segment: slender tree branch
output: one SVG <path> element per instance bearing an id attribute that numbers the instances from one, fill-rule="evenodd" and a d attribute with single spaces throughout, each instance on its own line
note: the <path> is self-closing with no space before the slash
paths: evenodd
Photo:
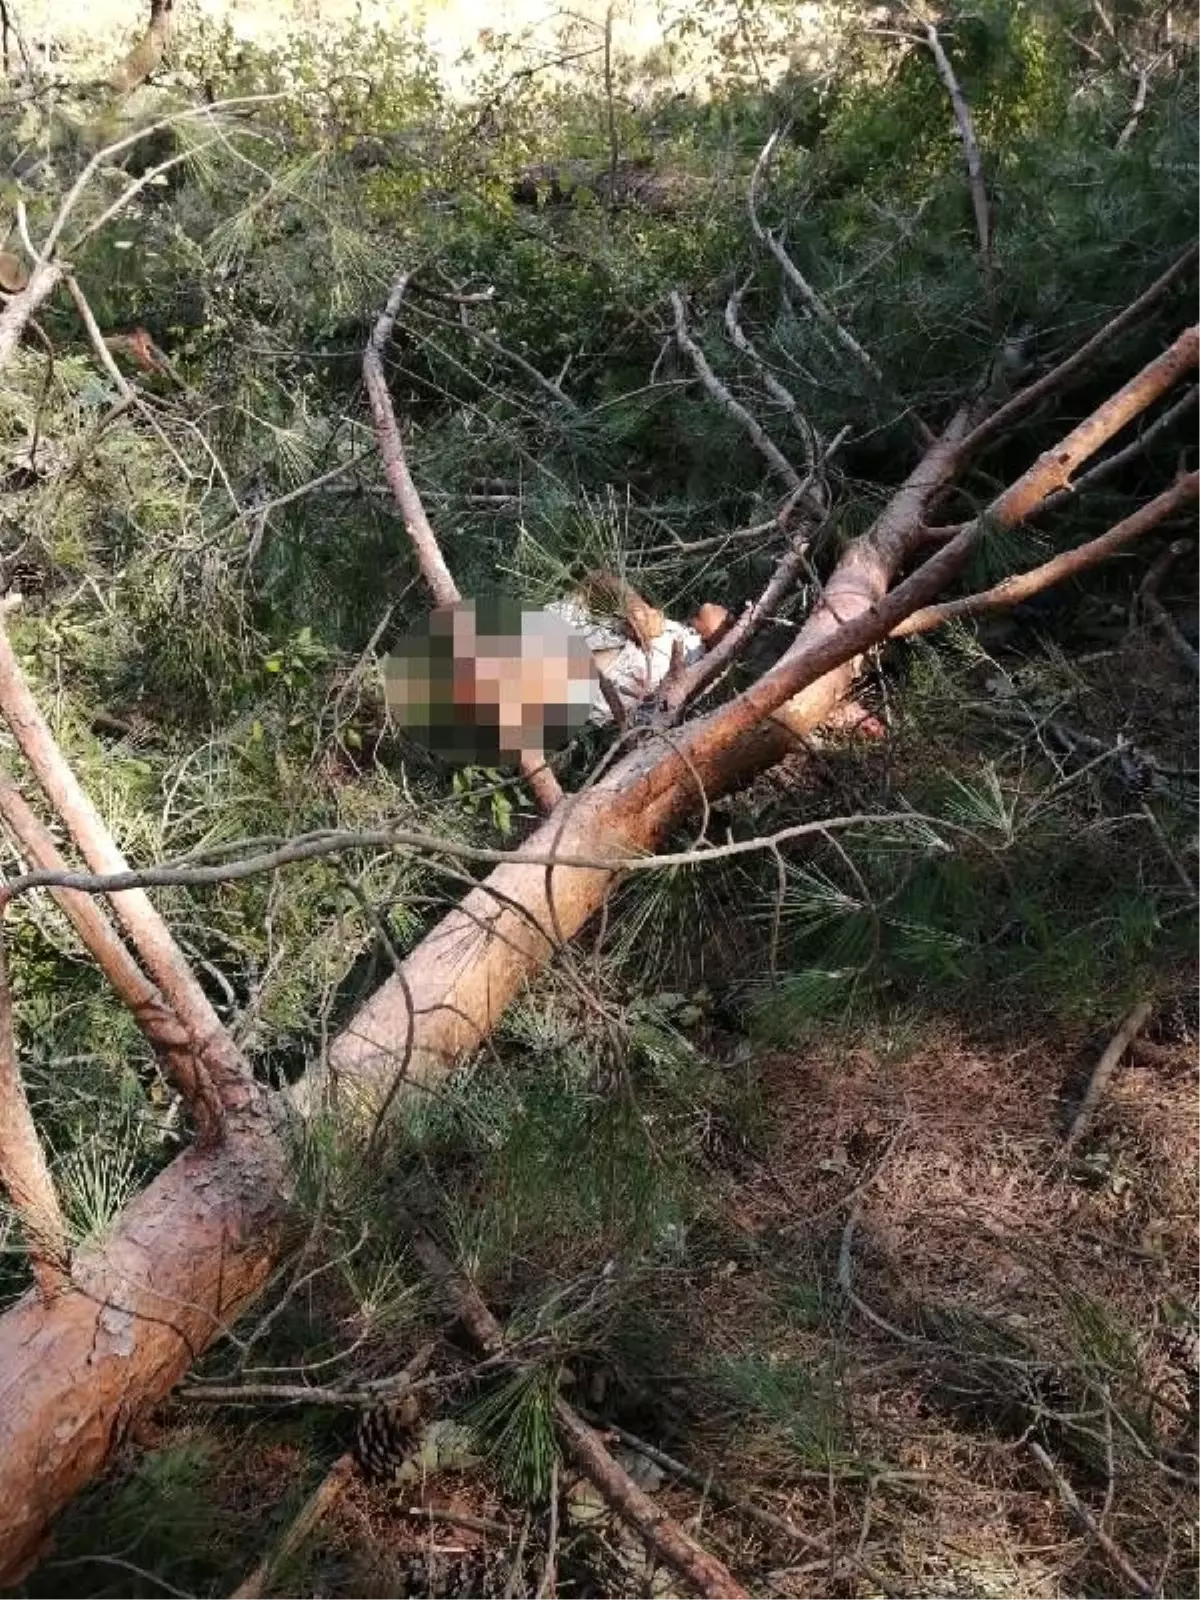
<path id="1" fill-rule="evenodd" d="M 936 27 L 928 20 L 924 25 L 924 39 L 933 57 L 936 67 L 949 96 L 963 150 L 975 218 L 980 257 L 988 303 L 993 322 L 995 318 L 995 286 L 990 209 L 979 144 L 970 109 Z"/>
<path id="2" fill-rule="evenodd" d="M 357 1476 L 357 1466 L 353 1455 L 348 1452 L 340 1456 L 286 1528 L 274 1547 L 233 1592 L 232 1600 L 259 1600 L 265 1595 L 274 1575 L 302 1546 L 306 1538 L 331 1510 Z"/>
<path id="3" fill-rule="evenodd" d="M 51 295 L 63 276 L 62 263 L 42 260 L 35 265 L 24 288 L 9 297 L 0 315 L 0 371 L 8 365 L 19 345 L 24 332 L 40 307 Z"/>
<path id="4" fill-rule="evenodd" d="M 810 474 L 815 473 L 817 462 L 818 442 L 813 429 L 801 410 L 795 397 L 771 369 L 742 328 L 740 318 L 741 303 L 750 280 L 743 286 L 732 291 L 727 301 L 725 313 L 725 325 L 730 338 L 738 350 L 753 363 L 768 394 L 783 407 L 801 440 L 806 472 Z"/>
<path id="5" fill-rule="evenodd" d="M 568 1452 L 614 1508 L 645 1540 L 648 1545 L 682 1577 L 693 1584 L 701 1594 L 728 1600 L 741 1600 L 749 1594 L 717 1559 L 697 1544 L 642 1491 L 612 1457 L 599 1438 L 560 1395 L 554 1405 L 557 1429 Z M 504 1330 L 476 1290 L 464 1277 L 425 1230 L 413 1222 L 411 1229 L 414 1251 L 435 1282 L 447 1293 L 470 1337 L 485 1356 L 494 1357 L 505 1352 Z"/>
<path id="6" fill-rule="evenodd" d="M 1150 73 L 1147 65 L 1141 65 L 1137 71 L 1136 86 L 1130 116 L 1117 139 L 1115 147 L 1119 150 L 1124 148 L 1132 138 L 1142 117 L 1146 105 Z"/>
<path id="7" fill-rule="evenodd" d="M 885 386 L 885 381 L 879 368 L 867 352 L 840 322 L 804 276 L 774 233 L 762 224 L 758 210 L 758 193 L 777 146 L 787 130 L 787 126 L 774 130 L 759 156 L 750 181 L 748 200 L 749 219 L 756 238 L 775 257 L 787 282 L 810 313 L 829 331 L 836 341 L 868 375 L 876 385 Z"/>
<path id="8" fill-rule="evenodd" d="M 211 1142 L 219 1135 L 222 1107 L 203 1063 L 198 1061 L 187 1032 L 151 982 L 144 975 L 93 896 L 68 890 L 50 891 L 117 994 L 133 1016 L 193 1115 L 200 1140 Z M 0 814 L 26 858 L 38 870 L 69 874 L 71 870 L 59 851 L 49 831 L 10 781 L 0 776 Z"/>
<path id="9" fill-rule="evenodd" d="M 1140 1001 L 1125 1018 L 1103 1052 L 1091 1076 L 1085 1093 L 1070 1126 L 1067 1139 L 1067 1149 L 1073 1148 L 1088 1130 L 1110 1080 L 1125 1052 L 1145 1026 L 1154 1009 L 1150 1001 Z"/>
<path id="10" fill-rule="evenodd" d="M 1094 466 L 1074 480 L 1070 486 L 1049 496 L 1038 512 L 1039 516 L 1048 514 L 1119 471 L 1130 461 L 1143 454 L 1159 436 L 1169 431 L 1180 418 L 1196 407 L 1200 392 L 1200 387 L 1192 385 L 1179 400 L 1166 409 L 1129 444 L 1105 457 Z"/>
<path id="11" fill-rule="evenodd" d="M 354 832 L 327 830 L 299 836 L 268 851 L 229 862 L 206 865 L 177 864 L 109 874 L 35 869 L 11 880 L 0 891 L 0 904 L 38 888 L 67 889 L 86 894 L 115 894 L 146 887 L 215 885 L 246 879 L 292 864 L 365 849 L 410 850 L 488 865 L 522 865 L 629 873 L 698 865 L 772 848 L 810 834 L 861 826 L 929 825 L 948 826 L 944 821 L 910 811 L 849 814 L 793 825 L 773 834 L 691 850 L 650 855 L 567 855 L 552 851 L 492 850 L 410 830 L 384 829 Z"/>
<path id="12" fill-rule="evenodd" d="M 1158 589 L 1173 563 L 1184 554 L 1195 551 L 1194 541 L 1181 540 L 1174 542 L 1163 551 L 1149 569 L 1138 588 L 1136 603 L 1160 627 L 1179 658 L 1194 676 L 1200 676 L 1200 656 L 1183 635 L 1172 617 L 1158 596 Z"/>
<path id="13" fill-rule="evenodd" d="M 405 270 L 395 277 L 385 308 L 377 320 L 363 357 L 363 371 L 385 474 L 399 508 L 421 572 L 436 606 L 451 606 L 461 603 L 462 595 L 446 563 L 438 541 L 408 467 L 400 431 L 384 372 L 383 357 L 394 331 L 399 312 L 413 273 Z M 563 798 L 560 784 L 543 756 L 522 755 L 520 768 L 541 810 L 547 815 Z"/>
<path id="14" fill-rule="evenodd" d="M 406 270 L 395 277 L 386 305 L 377 319 L 363 357 L 363 370 L 385 473 L 403 520 L 422 574 L 436 606 L 453 606 L 463 598 L 446 564 L 437 539 L 408 468 L 401 435 L 383 368 L 384 354 L 393 334 L 403 299 L 413 274 Z"/>
<path id="15" fill-rule="evenodd" d="M 1075 1516 L 1111 1564 L 1138 1595 L 1152 1597 L 1159 1591 L 1132 1564 L 1129 1559 L 1111 1537 L 1100 1526 L 1096 1519 L 1083 1505 L 1074 1491 L 1042 1446 L 1035 1441 L 1029 1441 L 1029 1449 L 1054 1486 L 1067 1509 Z"/>
<path id="16" fill-rule="evenodd" d="M 1200 473 L 1192 472 L 1102 535 L 1021 574 L 1010 576 L 988 589 L 961 598 L 926 606 L 911 614 L 892 631 L 893 639 L 926 632 L 946 623 L 1009 608 L 1096 565 L 1148 534 L 1169 516 L 1196 499 L 1200 488 Z"/>
<path id="17" fill-rule="evenodd" d="M 809 565 L 807 537 L 796 536 L 779 562 L 758 600 L 748 605 L 737 620 L 726 630 L 709 651 L 692 664 L 663 694 L 663 705 L 675 716 L 706 687 L 731 666 L 794 587 Z"/>
<path id="18" fill-rule="evenodd" d="M 5 934 L 0 926 L 0 1179 L 24 1225 L 31 1264 L 41 1297 L 48 1302 L 63 1290 L 70 1261 L 67 1229 L 25 1093 L 16 1055 Z"/>
<path id="19" fill-rule="evenodd" d="M 137 889 L 111 897 L 114 910 L 164 997 L 192 1037 L 196 1060 L 203 1061 L 221 1104 L 227 1111 L 244 1108 L 258 1097 L 252 1076 L 180 951 L 163 920 L 143 890 Z M 122 874 L 129 870 L 120 849 L 64 757 L 39 710 L 4 629 L 0 625 L 0 710 L 54 809 L 62 819 L 93 872 Z"/>
<path id="20" fill-rule="evenodd" d="M 826 674 L 881 641 L 914 612 L 933 600 L 961 571 L 985 532 L 1015 527 L 1027 519 L 1053 490 L 1065 487 L 1079 465 L 1196 366 L 1200 335 L 1194 325 L 1078 426 L 992 502 L 990 506 L 898 586 L 864 608 L 859 600 L 856 613 L 843 620 L 836 609 L 844 588 L 851 589 L 855 579 L 847 572 L 845 585 L 828 584 L 813 617 L 832 612 L 833 625 L 816 638 L 802 634 L 777 665 L 732 704 L 748 726 L 763 719 Z M 960 462 L 973 435 L 953 453 Z"/>

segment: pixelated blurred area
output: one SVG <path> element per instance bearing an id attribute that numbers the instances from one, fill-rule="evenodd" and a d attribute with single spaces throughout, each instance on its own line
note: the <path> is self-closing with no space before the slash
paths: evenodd
<path id="1" fill-rule="evenodd" d="M 587 638 L 559 614 L 526 606 L 505 594 L 492 594 L 437 608 L 383 660 L 384 692 L 390 714 L 409 735 L 444 760 L 459 765 L 504 765 L 559 749 L 579 733 L 591 715 L 599 687 L 595 663 Z"/>

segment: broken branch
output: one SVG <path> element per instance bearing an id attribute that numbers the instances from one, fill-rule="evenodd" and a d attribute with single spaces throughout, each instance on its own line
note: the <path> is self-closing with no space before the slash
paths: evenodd
<path id="1" fill-rule="evenodd" d="M 717 1559 L 697 1544 L 641 1490 L 611 1456 L 597 1435 L 560 1395 L 553 1406 L 559 1433 L 569 1453 L 614 1509 L 640 1534 L 650 1548 L 705 1596 L 742 1600 L 749 1594 Z M 453 1302 L 457 1314 L 476 1345 L 486 1357 L 503 1353 L 505 1342 L 503 1329 L 474 1287 L 459 1272 L 425 1230 L 415 1223 L 411 1234 L 417 1258 Z"/>

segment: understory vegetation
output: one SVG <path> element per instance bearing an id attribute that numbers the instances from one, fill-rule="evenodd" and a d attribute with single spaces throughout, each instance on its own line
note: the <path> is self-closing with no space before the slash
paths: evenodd
<path id="1" fill-rule="evenodd" d="M 449 1080 L 412 1092 L 367 1151 L 332 1111 L 293 1129 L 295 1204 L 272 1282 L 67 1511 L 21 1595 L 229 1595 L 273 1549 L 394 1375 L 430 1344 L 403 1420 L 397 1480 L 355 1481 L 250 1594 L 590 1595 L 687 1593 L 559 1453 L 554 1407 L 564 1395 L 654 1499 L 758 1595 L 1103 1595 L 1196 1593 L 1196 558 L 1194 504 L 1135 545 L 1024 603 L 868 651 L 857 692 L 873 733 L 833 724 L 676 831 L 683 864 L 632 873 Z M 84 172 L 59 242 L 71 278 L 39 307 L 0 388 L 0 585 L 4 629 L 62 750 L 132 864 L 258 849 L 316 830 L 406 829 L 496 851 L 521 844 L 539 815 L 525 775 L 441 763 L 388 720 L 378 662 L 430 606 L 380 462 L 361 360 L 398 272 L 413 272 L 385 363 L 411 473 L 463 594 L 502 589 L 540 606 L 604 566 L 673 618 L 754 601 L 780 562 L 784 484 L 688 359 L 672 294 L 721 386 L 828 495 L 800 579 L 702 706 L 749 686 L 790 644 L 844 550 L 877 516 L 959 404 L 1052 368 L 1147 289 L 1197 236 L 1195 21 L 1154 0 L 989 0 L 931 8 L 830 7 L 821 30 L 781 0 L 685 7 L 651 56 L 625 56 L 612 21 L 564 20 L 552 61 L 498 31 L 481 37 L 463 89 L 413 30 L 346 25 L 260 48 L 180 7 L 165 62 L 122 98 L 94 62 L 28 60 L 12 37 L 0 100 L 0 248 L 39 247 Z M 217 1013 L 264 1085 L 292 1086 L 486 866 L 415 851 L 351 849 L 208 886 L 156 886 L 152 896 Z M 189 1143 L 191 1121 L 175 1085 L 59 908 L 40 890 L 5 903 L 3 928 L 19 1068 L 74 1245 L 102 1246 L 127 1203 Z M 958 587 L 974 592 L 1101 535 L 1196 465 L 1195 372 L 1115 441 L 1127 458 L 1022 527 L 982 538 Z M 1027 413 L 937 504 L 939 524 L 963 524 L 1195 320 L 1195 265 L 1067 387 Z M 507 1358 L 480 1360 L 413 1239 L 433 1238 L 504 1326 Z M 935 20 L 983 152 L 992 234 L 982 259 L 960 127 L 923 28 Z M 1139 1004 L 1145 1026 L 1079 1134 L 1071 1128 L 1105 1044 Z M 34 1281 L 19 1215 L 0 1214 L 2 1309 Z M 613 735 L 590 727 L 553 762 L 564 791 L 587 784 Z M 778 240 L 833 319 L 807 306 L 758 232 Z M 6 729 L 4 777 L 41 802 Z M 726 849 L 824 819 L 827 827 L 756 849 Z M 29 860 L 6 836 L 5 877 Z"/>

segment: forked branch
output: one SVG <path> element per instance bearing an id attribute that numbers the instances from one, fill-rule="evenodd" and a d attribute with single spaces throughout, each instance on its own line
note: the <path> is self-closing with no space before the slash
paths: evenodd
<path id="1" fill-rule="evenodd" d="M 924 607 L 910 615 L 893 630 L 892 637 L 903 637 L 926 632 L 947 623 L 1010 608 L 1103 562 L 1155 529 L 1172 514 L 1195 501 L 1200 490 L 1200 473 L 1192 472 L 1102 535 L 1021 574 L 1012 575 L 988 589 L 960 598 Z"/>
<path id="2" fill-rule="evenodd" d="M 168 1004 L 187 1030 L 197 1062 L 202 1062 L 217 1102 L 226 1111 L 245 1108 L 258 1096 L 252 1075 L 196 979 L 163 920 L 144 890 L 136 889 L 111 896 L 112 907 Z M 50 802 L 94 872 L 125 873 L 129 866 L 96 808 L 82 788 L 40 712 L 4 629 L 0 626 L 0 710 Z M 221 1130 L 202 1120 L 207 1138 L 215 1139 Z M 211 1105 L 207 1092 L 197 1102 L 197 1109 Z"/>

